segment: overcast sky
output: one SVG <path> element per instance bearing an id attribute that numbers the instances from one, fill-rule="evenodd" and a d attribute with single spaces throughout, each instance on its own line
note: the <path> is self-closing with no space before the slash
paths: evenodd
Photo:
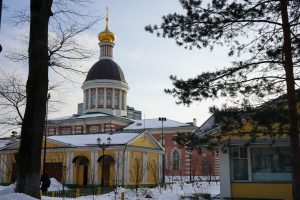
<path id="1" fill-rule="evenodd" d="M 189 107 L 175 104 L 175 99 L 171 96 L 164 93 L 163 90 L 171 87 L 170 75 L 176 75 L 183 78 L 193 77 L 204 71 L 210 71 L 221 68 L 229 64 L 230 59 L 227 58 L 226 49 L 217 49 L 212 52 L 205 49 L 200 50 L 196 49 L 192 50 L 187 50 L 181 47 L 177 46 L 173 40 L 158 38 L 154 35 L 144 31 L 144 27 L 149 24 L 157 24 L 161 22 L 161 17 L 166 14 L 176 11 L 183 12 L 177 0 L 130 0 L 126 1 L 116 0 L 109 1 L 99 0 L 93 0 L 93 5 L 91 5 L 91 10 L 95 10 L 101 17 L 105 16 L 105 5 L 109 5 L 109 29 L 116 34 L 117 38 L 115 42 L 114 55 L 114 60 L 119 64 L 123 71 L 130 88 L 128 95 L 128 105 L 142 111 L 146 118 L 154 118 L 162 116 L 182 122 L 191 122 L 194 117 L 200 126 L 210 115 L 208 111 L 208 107 L 221 103 L 209 100 L 201 102 L 196 102 Z M 19 37 L 20 33 L 28 33 L 28 26 L 25 25 L 17 27 L 7 22 L 7 17 L 12 10 L 29 7 L 29 0 L 3 0 L 8 8 L 4 10 L 3 15 L 4 21 L 1 28 L 0 37 L 0 42 L 4 49 L 0 56 L 0 67 L 4 72 L 27 73 L 27 67 L 25 63 L 14 63 L 6 59 L 4 56 L 7 51 L 20 48 Z M 72 83 L 65 81 L 51 73 L 51 79 L 60 82 L 64 91 L 62 98 L 65 102 L 64 106 L 60 107 L 59 111 L 54 113 L 50 113 L 50 117 L 55 117 L 71 115 L 77 112 L 77 103 L 82 102 L 82 94 L 81 85 L 84 80 L 83 76 L 77 78 L 78 83 Z M 89 69 L 97 60 L 99 56 L 99 51 L 97 34 L 105 29 L 105 20 L 102 19 L 93 29 L 81 35 L 79 39 L 84 45 L 95 50 L 95 56 L 83 65 L 85 69 Z"/>

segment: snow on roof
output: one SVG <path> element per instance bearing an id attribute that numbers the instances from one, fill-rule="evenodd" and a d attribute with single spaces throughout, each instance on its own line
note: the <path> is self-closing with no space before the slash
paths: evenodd
<path id="1" fill-rule="evenodd" d="M 72 116 L 63 116 L 65 117 L 61 117 L 49 119 L 50 120 L 65 120 L 75 118 Z"/>
<path id="2" fill-rule="evenodd" d="M 102 113 L 95 113 L 93 114 L 86 114 L 76 117 L 79 119 L 86 118 L 101 117 L 109 116 L 109 115 Z"/>
<path id="3" fill-rule="evenodd" d="M 157 128 L 161 128 L 162 126 L 162 122 L 157 119 L 159 118 L 154 118 L 156 119 L 151 119 L 137 120 L 133 123 L 124 128 L 125 129 L 140 129 Z M 176 121 L 167 119 L 167 120 L 163 122 L 163 127 L 166 128 L 173 127 L 177 127 L 190 126 L 189 124 L 183 123 Z"/>
<path id="4" fill-rule="evenodd" d="M 4 147 L 12 141 L 9 139 L 0 139 L 0 148 Z"/>
<path id="5" fill-rule="evenodd" d="M 55 118 L 49 119 L 50 120 L 61 120 L 76 119 L 83 119 L 87 118 L 102 117 L 109 116 L 108 114 L 100 113 L 93 113 L 91 114 L 85 114 L 78 116 L 74 115 L 70 116 L 67 116 Z"/>
<path id="6" fill-rule="evenodd" d="M 74 135 L 69 135 L 53 136 L 47 137 L 50 139 L 69 144 L 76 146 L 84 146 L 97 145 L 97 139 L 100 138 L 102 142 L 101 143 L 105 142 L 106 144 L 109 137 L 111 138 L 111 143 L 112 145 L 121 144 L 125 144 L 127 143 L 140 134 L 138 133 L 129 133 L 123 132 L 125 133 L 119 132 L 121 133 L 110 134 L 104 133 L 100 134 L 94 134 Z"/>

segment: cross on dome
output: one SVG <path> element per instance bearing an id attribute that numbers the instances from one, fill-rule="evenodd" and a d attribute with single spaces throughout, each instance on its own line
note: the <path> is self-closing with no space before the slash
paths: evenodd
<path id="1" fill-rule="evenodd" d="M 115 41 L 116 37 L 114 33 L 109 30 L 108 25 L 109 16 L 108 15 L 109 9 L 107 5 L 106 7 L 106 27 L 104 31 L 99 33 L 98 36 L 99 41 L 102 42 L 109 42 L 113 43 Z"/>

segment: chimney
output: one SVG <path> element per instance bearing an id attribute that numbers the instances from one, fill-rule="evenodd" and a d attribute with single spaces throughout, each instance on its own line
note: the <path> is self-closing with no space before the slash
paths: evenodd
<path id="1" fill-rule="evenodd" d="M 77 113 L 78 115 L 82 115 L 83 113 L 83 103 L 79 103 L 77 109 Z"/>
<path id="2" fill-rule="evenodd" d="M 197 122 L 196 118 L 193 118 L 193 126 L 197 126 Z"/>

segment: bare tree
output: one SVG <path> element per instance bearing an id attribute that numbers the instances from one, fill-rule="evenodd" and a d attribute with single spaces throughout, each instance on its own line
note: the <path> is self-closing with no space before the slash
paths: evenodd
<path id="1" fill-rule="evenodd" d="M 142 183 L 147 170 L 148 170 L 148 165 L 144 166 L 143 160 L 142 159 L 134 158 L 134 162 L 133 165 L 130 170 L 130 174 L 134 181 L 136 193 L 137 193 L 139 187 L 141 183 Z"/>
<path id="2" fill-rule="evenodd" d="M 69 174 L 71 171 L 71 165 L 73 165 L 73 163 L 69 162 L 68 164 L 67 159 L 68 159 L 67 155 L 67 152 L 65 148 L 58 148 L 54 149 L 50 149 L 52 150 L 45 153 L 47 153 L 45 164 L 49 166 L 49 163 L 56 163 L 59 171 L 52 171 L 52 173 L 49 173 L 49 168 L 46 167 L 45 170 L 51 179 L 52 178 L 56 179 L 61 184 L 57 184 L 55 190 L 58 191 L 62 191 L 61 194 L 62 199 L 65 199 L 66 195 L 66 190 L 68 190 L 69 189 L 65 186 L 67 182 Z M 53 186 L 52 184 L 52 188 L 53 190 Z"/>
<path id="3" fill-rule="evenodd" d="M 152 176 L 155 183 L 155 185 L 158 189 L 161 194 L 163 186 L 162 184 L 159 176 L 159 171 L 162 170 L 162 167 L 159 166 L 159 162 L 158 164 L 155 160 L 152 160 L 152 161 L 148 163 L 149 169 L 149 171 Z"/>
<path id="4" fill-rule="evenodd" d="M 25 85 L 23 81 L 22 77 L 15 75 L 14 74 L 9 76 L 3 73 L 0 73 L 0 108 L 2 112 L 1 111 L 0 118 L 0 125 L 5 125 L 9 127 L 8 131 L 18 128 L 20 128 L 22 124 L 23 116 L 26 100 Z"/>
<path id="5" fill-rule="evenodd" d="M 82 66 L 82 62 L 91 58 L 95 52 L 88 48 L 82 43 L 80 43 L 79 37 L 86 31 L 90 29 L 99 21 L 99 17 L 88 13 L 79 7 L 85 8 L 89 2 L 89 0 L 74 0 L 70 1 L 66 0 L 53 0 L 52 15 L 49 21 L 48 42 L 48 65 L 54 72 L 71 81 L 74 81 L 74 73 L 84 75 L 86 72 Z M 28 62 L 28 53 L 27 49 L 28 37 L 24 35 L 20 42 L 25 44 L 22 50 L 17 49 L 5 55 L 11 60 L 17 62 Z M 28 10 L 21 10 L 12 15 L 11 22 L 16 25 L 21 25 L 29 23 L 29 14 Z"/>
<path id="6" fill-rule="evenodd" d="M 201 166 L 202 172 L 204 176 L 208 176 L 208 179 L 209 185 L 212 180 L 212 177 L 215 176 L 214 171 L 214 157 L 209 156 L 205 155 L 207 156 L 203 156 L 203 158 L 201 162 Z"/>
<path id="7" fill-rule="evenodd" d="M 0 172 L 2 177 L 2 181 L 4 181 L 6 177 L 10 178 L 10 183 L 15 181 L 15 168 L 13 166 L 15 162 L 14 158 L 13 156 L 15 152 L 13 151 L 6 151 L 4 152 L 0 152 L 0 162 L 2 166 L 1 165 Z"/>
<path id="8" fill-rule="evenodd" d="M 98 170 L 94 169 L 90 169 L 89 177 L 88 181 L 89 183 L 92 187 L 91 188 L 92 196 L 93 200 L 94 200 L 95 192 L 96 194 L 95 189 L 95 185 L 98 179 L 97 180 L 98 174 Z"/>
<path id="9" fill-rule="evenodd" d="M 113 183 L 114 197 L 115 200 L 117 199 L 118 190 L 118 186 L 119 186 L 122 180 L 122 176 L 119 171 L 123 164 L 123 159 L 121 155 L 122 154 L 117 154 L 116 158 L 115 156 L 115 160 L 114 165 L 115 163 L 114 170 L 114 179 Z"/>
<path id="10" fill-rule="evenodd" d="M 14 74 L 7 74 L 0 70 L 0 108 L 2 112 L 0 114 L 0 125 L 2 132 L 0 135 L 1 136 L 8 134 L 8 132 L 13 131 L 17 131 L 21 128 L 25 109 L 26 101 L 26 86 L 25 79 L 22 75 Z M 59 106 L 64 103 L 60 99 L 52 98 L 49 102 L 50 112 L 55 112 Z M 49 84 L 49 92 L 53 94 L 60 94 L 56 96 L 59 96 L 63 95 L 60 89 L 59 84 Z"/>
<path id="11" fill-rule="evenodd" d="M 23 119 L 21 134 L 21 141 L 19 150 L 16 156 L 17 166 L 17 184 L 16 191 L 25 193 L 31 196 L 38 198 L 40 197 L 39 189 L 40 177 L 40 160 L 42 140 L 46 113 L 46 105 L 48 89 L 48 70 L 51 66 L 51 59 L 48 42 L 49 38 L 48 36 L 53 26 L 51 22 L 56 20 L 61 22 L 66 21 L 71 25 L 71 19 L 79 24 L 79 18 L 83 16 L 70 4 L 76 4 L 87 2 L 83 0 L 62 1 L 58 0 L 31 0 L 30 7 L 30 27 L 28 55 L 24 54 L 24 61 L 28 56 L 29 68 L 29 72 L 26 87 L 26 106 Z M 73 57 L 66 55 L 65 59 L 72 59 Z M 73 47 L 69 46 L 69 52 L 72 52 Z M 63 40 L 63 44 L 71 40 Z M 26 22 L 26 15 L 24 15 L 24 22 Z M 49 25 L 49 18 L 52 17 L 51 21 Z M 79 8 L 83 6 L 81 5 L 76 7 Z M 62 48 L 56 48 L 57 51 Z"/>
<path id="12" fill-rule="evenodd" d="M 40 173 L 41 167 L 40 163 L 41 159 L 41 149 L 45 122 L 46 108 L 49 81 L 49 74 L 48 70 L 51 66 L 51 57 L 49 53 L 49 47 L 48 42 L 50 38 L 49 34 L 54 26 L 51 23 L 57 21 L 72 24 L 71 22 L 75 22 L 79 25 L 84 13 L 79 11 L 88 0 L 30 0 L 30 7 L 30 20 L 30 26 L 28 54 L 29 71 L 26 86 L 26 106 L 24 114 L 22 126 L 20 147 L 16 156 L 17 166 L 17 184 L 16 191 L 38 198 L 40 197 L 39 189 L 40 179 Z M 66 54 L 60 54 L 65 58 L 70 60 L 76 58 L 71 56 L 66 51 Z M 74 48 L 68 46 L 70 53 Z M 63 42 L 65 45 L 67 41 L 71 40 L 65 40 Z M 26 15 L 25 16 L 24 20 L 26 23 Z M 76 52 L 72 55 L 77 55 Z M 25 54 L 26 59 L 27 54 Z"/>
<path id="13" fill-rule="evenodd" d="M 184 175 L 184 171 L 181 169 L 179 169 L 177 179 L 178 177 L 178 183 L 181 189 L 183 190 L 184 188 L 184 186 L 186 182 L 186 177 Z"/>

